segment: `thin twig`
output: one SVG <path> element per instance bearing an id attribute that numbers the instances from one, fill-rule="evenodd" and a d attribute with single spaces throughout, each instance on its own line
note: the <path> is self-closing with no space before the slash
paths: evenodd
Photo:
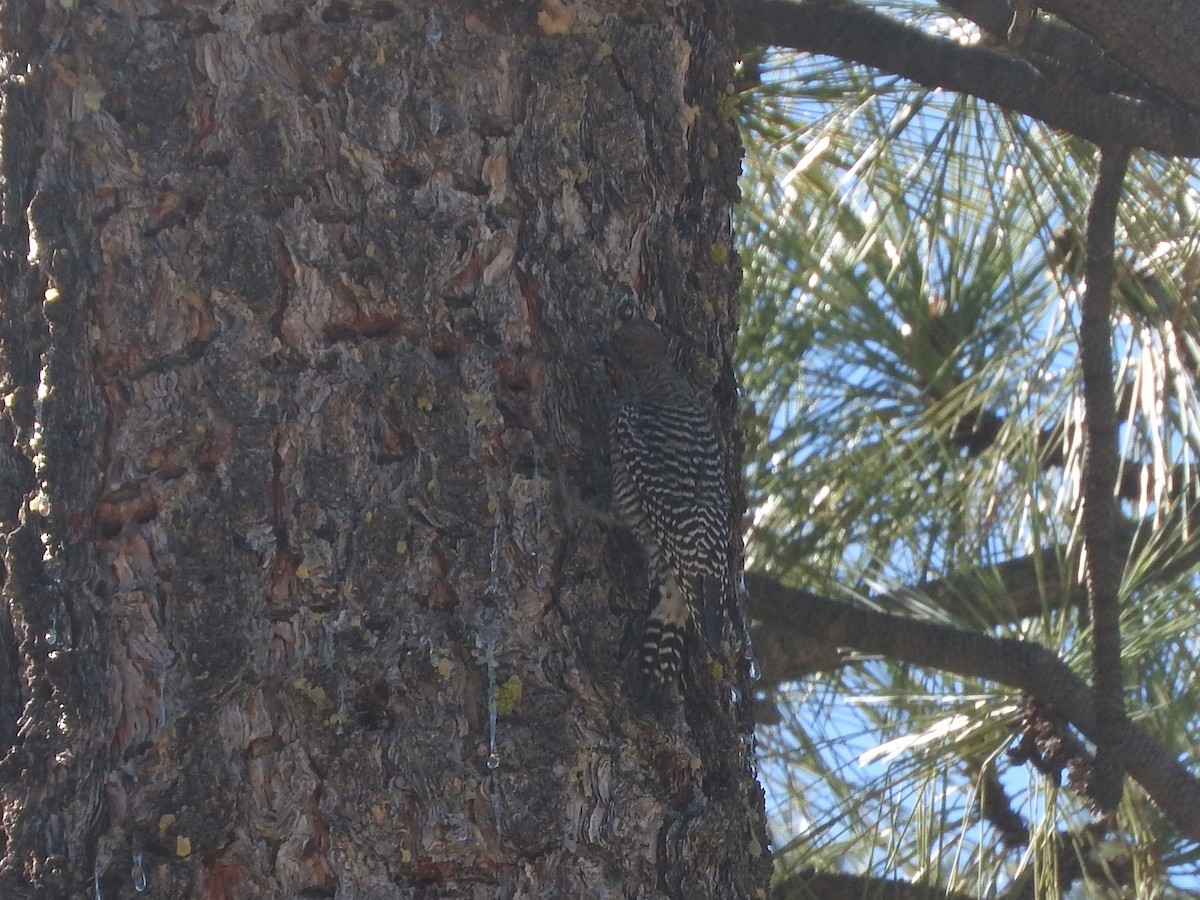
<path id="1" fill-rule="evenodd" d="M 1120 653 L 1120 618 L 1119 591 L 1124 562 L 1117 531 L 1120 516 L 1115 495 L 1119 465 L 1112 335 L 1112 290 L 1115 278 L 1114 255 L 1116 213 L 1130 153 L 1126 147 L 1099 149 L 1099 168 L 1087 217 L 1086 283 L 1081 305 L 1080 352 L 1083 382 L 1085 449 L 1082 467 L 1082 515 L 1088 594 L 1093 636 L 1093 683 L 1097 732 L 1095 780 L 1091 788 L 1092 799 L 1100 810 L 1113 811 L 1120 801 L 1123 780 L 1119 733 L 1125 718 Z"/>

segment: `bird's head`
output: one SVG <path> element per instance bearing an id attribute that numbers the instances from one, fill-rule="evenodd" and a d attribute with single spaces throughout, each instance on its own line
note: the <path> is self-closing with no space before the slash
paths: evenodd
<path id="1" fill-rule="evenodd" d="M 614 332 L 604 346 L 609 376 L 618 384 L 630 379 L 638 379 L 656 370 L 671 358 L 666 338 L 656 324 L 646 319 L 634 319 L 622 323 Z"/>

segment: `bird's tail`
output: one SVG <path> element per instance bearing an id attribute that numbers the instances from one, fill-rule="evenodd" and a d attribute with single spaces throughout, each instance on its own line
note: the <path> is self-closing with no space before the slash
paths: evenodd
<path id="1" fill-rule="evenodd" d="M 677 681 L 682 680 L 684 643 L 688 617 L 688 608 L 686 600 L 674 578 L 668 577 L 664 583 L 655 587 L 652 598 L 654 604 L 648 615 L 643 637 L 642 658 L 643 669 L 647 676 L 659 682 Z"/>

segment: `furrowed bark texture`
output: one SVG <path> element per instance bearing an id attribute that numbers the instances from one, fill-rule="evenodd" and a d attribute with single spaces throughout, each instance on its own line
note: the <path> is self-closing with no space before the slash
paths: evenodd
<path id="1" fill-rule="evenodd" d="M 629 286 L 686 347 L 688 366 L 729 434 L 735 426 L 731 356 L 737 275 L 729 224 L 740 157 L 735 130 L 718 112 L 730 69 L 728 16 L 720 2 L 537 4 L 115 0 L 86 4 L 0 1 L 7 77 L 3 85 L 3 417 L 5 616 L 0 616 L 0 800 L 3 804 L 0 891 L 5 897 L 753 897 L 768 873 L 761 797 L 728 685 L 695 660 L 687 702 L 660 710 L 642 703 L 630 681 L 646 598 L 644 566 L 628 536 L 563 516 L 556 481 L 593 496 L 604 491 L 610 386 L 590 350 L 613 326 L 612 289 Z"/>

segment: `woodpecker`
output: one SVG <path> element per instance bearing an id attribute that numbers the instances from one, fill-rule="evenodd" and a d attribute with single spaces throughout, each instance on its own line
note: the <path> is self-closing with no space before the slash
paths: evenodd
<path id="1" fill-rule="evenodd" d="M 675 367 L 667 340 L 659 328 L 648 320 L 637 319 L 621 324 L 607 343 L 609 366 L 618 391 L 618 406 L 611 425 L 613 508 L 618 519 L 633 530 L 649 556 L 650 608 L 643 640 L 642 663 L 647 674 L 660 681 L 680 680 L 686 628 L 695 610 L 702 613 L 705 638 L 711 650 L 719 651 L 724 637 L 730 599 L 730 502 L 721 447 L 706 409 L 684 375 Z"/>

